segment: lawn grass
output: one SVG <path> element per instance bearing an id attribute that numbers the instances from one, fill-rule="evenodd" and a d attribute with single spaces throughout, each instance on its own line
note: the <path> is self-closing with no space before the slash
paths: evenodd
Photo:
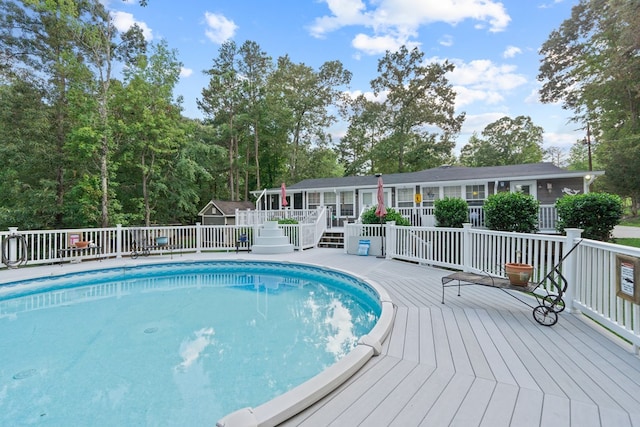
<path id="1" fill-rule="evenodd" d="M 615 240 L 614 238 L 614 243 L 621 245 L 627 246 L 636 247 L 640 248 L 640 238 L 616 238 Z"/>
<path id="2" fill-rule="evenodd" d="M 620 221 L 619 225 L 626 226 L 633 226 L 640 227 L 640 216 L 637 216 L 633 217 L 628 217 Z"/>

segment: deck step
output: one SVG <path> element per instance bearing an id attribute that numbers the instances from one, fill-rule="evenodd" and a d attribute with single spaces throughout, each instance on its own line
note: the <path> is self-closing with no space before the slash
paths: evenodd
<path id="1" fill-rule="evenodd" d="M 331 231 L 325 231 L 319 242 L 317 246 L 320 248 L 344 248 L 344 232 L 340 231 L 341 232 Z"/>

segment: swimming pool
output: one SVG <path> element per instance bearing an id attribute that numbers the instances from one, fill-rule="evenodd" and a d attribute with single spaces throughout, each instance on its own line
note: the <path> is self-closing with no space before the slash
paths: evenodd
<path id="1" fill-rule="evenodd" d="M 383 313 L 380 292 L 361 280 L 337 271 L 297 264 L 247 261 L 217 261 L 213 262 L 187 262 L 106 269 L 17 283 L 2 287 L 0 295 L 0 329 L 6 350 L 0 354 L 0 423 L 42 423 L 50 425 L 98 424 L 107 420 L 112 424 L 212 425 L 224 415 L 242 408 L 268 407 L 271 414 L 273 403 L 286 397 L 293 388 L 301 391 L 347 361 L 347 372 L 364 362 L 350 360 L 361 354 L 374 354 L 386 332 L 370 333 Z"/>

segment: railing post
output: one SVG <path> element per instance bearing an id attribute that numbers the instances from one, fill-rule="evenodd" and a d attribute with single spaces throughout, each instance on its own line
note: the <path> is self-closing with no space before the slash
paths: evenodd
<path id="1" fill-rule="evenodd" d="M 383 232 L 384 245 L 385 249 L 384 257 L 387 259 L 392 259 L 395 254 L 396 242 L 396 225 L 395 221 L 391 221 L 383 224 L 384 229 Z"/>
<path id="2" fill-rule="evenodd" d="M 122 258 L 122 242 L 123 244 L 122 237 L 122 225 L 117 223 L 116 228 L 116 258 L 118 259 Z"/>
<path id="3" fill-rule="evenodd" d="M 200 221 L 195 223 L 196 227 L 196 253 L 201 253 L 202 247 L 202 229 Z M 239 211 L 237 209 L 236 211 L 236 215 L 237 215 Z"/>
<path id="4" fill-rule="evenodd" d="M 569 313 L 575 313 L 574 305 L 573 304 L 575 292 L 575 286 L 577 275 L 577 271 L 576 273 L 578 251 L 576 250 L 569 255 L 565 261 L 566 271 L 566 279 L 568 284 L 566 292 L 564 294 L 563 299 L 565 303 L 565 309 L 567 309 Z M 566 238 L 564 245 L 564 252 L 570 251 L 575 243 L 581 236 L 583 230 L 576 228 L 565 228 Z"/>
<path id="5" fill-rule="evenodd" d="M 464 272 L 470 271 L 471 265 L 471 233 L 472 223 L 463 223 L 462 253 L 462 266 Z"/>

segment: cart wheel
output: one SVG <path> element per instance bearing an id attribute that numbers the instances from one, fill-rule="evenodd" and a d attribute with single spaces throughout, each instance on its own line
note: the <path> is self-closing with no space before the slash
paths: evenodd
<path id="1" fill-rule="evenodd" d="M 142 251 L 142 255 L 146 257 L 150 255 L 150 249 L 147 248 Z"/>
<path id="2" fill-rule="evenodd" d="M 552 326 L 557 323 L 558 317 L 557 313 L 552 309 L 543 305 L 534 308 L 533 312 L 533 316 L 536 321 L 540 324 L 544 326 Z"/>
<path id="3" fill-rule="evenodd" d="M 139 255 L 139 253 L 138 252 L 134 250 L 135 251 L 131 252 L 131 258 L 133 259 L 137 259 Z"/>
<path id="4" fill-rule="evenodd" d="M 548 295 L 542 298 L 542 305 L 550 308 L 557 313 L 562 312 L 565 308 L 565 303 L 563 299 L 553 295 Z"/>

